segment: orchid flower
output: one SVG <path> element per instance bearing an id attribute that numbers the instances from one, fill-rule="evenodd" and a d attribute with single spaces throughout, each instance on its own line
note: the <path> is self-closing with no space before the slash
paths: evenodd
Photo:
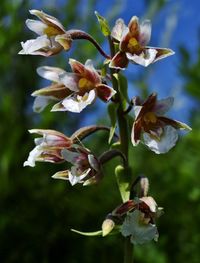
<path id="1" fill-rule="evenodd" d="M 94 67 L 91 60 L 87 60 L 84 65 L 74 59 L 70 59 L 69 63 L 72 69 L 72 73 L 67 72 L 61 69 L 53 67 L 41 67 L 37 69 L 38 74 L 46 79 L 53 81 L 52 85 L 42 89 L 36 91 L 31 95 L 36 96 L 34 104 L 34 110 L 39 112 L 45 108 L 51 101 L 60 101 L 52 107 L 52 111 L 67 111 L 79 113 L 88 105 L 92 103 L 98 97 L 106 102 L 116 93 L 112 88 L 107 85 L 103 83 L 103 80 L 96 69 Z"/>
<path id="2" fill-rule="evenodd" d="M 62 156 L 61 152 L 63 149 L 71 147 L 72 143 L 73 143 L 72 140 L 63 134 L 54 130 L 40 129 L 33 129 L 28 131 L 31 133 L 35 133 L 43 136 L 35 139 L 35 147 L 29 154 L 27 161 L 24 162 L 24 166 L 29 166 L 34 167 L 36 161 L 44 162 L 59 163 L 64 161 L 64 159 Z"/>
<path id="3" fill-rule="evenodd" d="M 65 30 L 63 26 L 56 18 L 38 10 L 30 10 L 30 14 L 34 15 L 40 19 L 40 21 L 38 20 L 27 19 L 26 22 L 27 27 L 39 36 L 35 39 L 27 40 L 25 43 L 21 41 L 22 49 L 18 54 L 39 55 L 45 56 L 47 57 L 58 53 L 64 49 L 69 50 L 70 49 L 72 40 L 69 34 Z"/>
<path id="4" fill-rule="evenodd" d="M 111 35 L 114 40 L 119 46 L 119 50 L 116 54 L 112 59 L 110 63 L 111 68 L 121 69 L 125 69 L 127 67 L 129 60 L 133 63 L 141 65 L 146 67 L 152 63 L 153 63 L 168 56 L 175 54 L 171 49 L 163 48 L 151 47 L 147 46 L 151 36 L 151 24 L 149 20 L 146 20 L 139 24 L 139 20 L 137 16 L 133 16 L 130 21 L 127 27 L 122 19 L 118 19 L 111 33 Z"/>
<path id="5" fill-rule="evenodd" d="M 182 129 L 191 130 L 191 128 L 184 123 L 165 117 L 164 114 L 170 109 L 173 104 L 173 97 L 169 97 L 161 100 L 157 100 L 157 95 L 153 92 L 147 99 L 144 103 L 140 103 L 140 101 L 136 101 L 134 109 L 135 113 L 135 119 L 132 130 L 131 139 L 134 146 L 136 146 L 140 141 L 143 134 L 143 143 L 149 147 L 153 151 L 158 154 L 167 152 L 173 147 L 174 147 L 178 138 L 178 134 L 177 130 Z"/>
<path id="6" fill-rule="evenodd" d="M 62 152 L 62 156 L 64 160 L 72 164 L 73 166 L 68 170 L 58 172 L 52 176 L 52 178 L 57 179 L 67 180 L 72 184 L 70 185 L 74 185 L 78 183 L 82 183 L 84 186 L 96 183 L 100 180 L 102 176 L 99 162 L 95 156 L 91 154 L 91 152 L 87 149 L 78 145 L 73 145 L 73 147 L 69 149 L 63 149 Z"/>

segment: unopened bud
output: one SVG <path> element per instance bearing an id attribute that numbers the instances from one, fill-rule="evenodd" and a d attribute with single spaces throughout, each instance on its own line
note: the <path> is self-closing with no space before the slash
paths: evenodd
<path id="1" fill-rule="evenodd" d="M 147 196 L 149 188 L 149 181 L 147 177 L 143 177 L 142 179 L 141 177 L 140 184 L 142 195 L 143 196 L 145 196 L 143 197 Z"/>
<path id="2" fill-rule="evenodd" d="M 103 237 L 109 234 L 113 229 L 115 225 L 114 221 L 111 219 L 105 219 L 102 225 L 102 235 Z"/>

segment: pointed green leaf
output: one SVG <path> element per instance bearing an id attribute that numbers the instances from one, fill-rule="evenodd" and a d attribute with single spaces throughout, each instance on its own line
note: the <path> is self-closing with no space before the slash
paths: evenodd
<path id="1" fill-rule="evenodd" d="M 117 105 L 114 103 L 110 103 L 108 106 L 108 113 L 110 118 L 111 124 L 109 139 L 108 141 L 109 143 L 110 144 L 115 133 L 115 131 L 117 123 L 117 115 L 118 103 Z"/>
<path id="2" fill-rule="evenodd" d="M 105 37 L 109 36 L 111 33 L 107 20 L 96 11 L 95 10 L 95 14 L 97 18 L 100 25 L 101 29 L 102 32 Z"/>
<path id="3" fill-rule="evenodd" d="M 118 165 L 115 169 L 115 173 L 116 177 L 120 192 L 121 196 L 121 197 L 123 201 L 124 202 L 128 201 L 130 196 L 129 186 L 131 174 L 129 174 L 128 170 L 130 169 L 125 169 L 122 165 Z"/>
<path id="4" fill-rule="evenodd" d="M 128 83 L 126 77 L 119 73 L 115 73 L 117 74 L 114 74 L 114 76 L 117 80 L 119 85 L 119 90 L 122 102 L 123 109 L 125 110 L 126 108 L 126 104 L 131 102 L 130 101 L 128 95 Z"/>

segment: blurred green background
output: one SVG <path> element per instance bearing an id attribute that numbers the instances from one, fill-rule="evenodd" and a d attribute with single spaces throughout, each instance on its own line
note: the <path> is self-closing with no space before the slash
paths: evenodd
<path id="1" fill-rule="evenodd" d="M 131 95 L 145 95 L 155 88 L 160 95 L 175 95 L 177 103 L 171 115 L 189 123 L 194 130 L 181 139 L 175 148 L 165 155 L 156 155 L 149 151 L 142 145 L 129 151 L 136 176 L 142 174 L 148 176 L 150 183 L 150 193 L 165 210 L 165 214 L 158 221 L 160 236 L 158 243 L 151 242 L 147 245 L 134 247 L 136 262 L 148 263 L 152 262 L 161 263 L 185 262 L 196 263 L 200 262 L 200 225 L 200 181 L 198 176 L 200 164 L 200 76 L 199 17 L 194 18 L 190 12 L 185 21 L 181 10 L 187 10 L 186 1 L 114 1 L 77 0 L 55 1 L 1 0 L 0 8 L 0 144 L 0 262 L 9 263 L 36 263 L 66 262 L 73 263 L 82 262 L 87 263 L 122 262 L 123 254 L 123 244 L 121 236 L 113 236 L 105 238 L 96 237 L 86 238 L 71 232 L 70 228 L 86 231 L 94 231 L 100 229 L 104 217 L 120 203 L 119 195 L 114 176 L 114 168 L 116 161 L 106 166 L 104 179 L 99 185 L 88 187 L 76 186 L 72 188 L 68 183 L 50 178 L 53 173 L 62 169 L 58 165 L 38 163 L 35 168 L 23 168 L 23 164 L 33 146 L 33 138 L 26 131 L 31 128 L 43 128 L 56 129 L 69 135 L 84 124 L 109 124 L 104 103 L 98 103 L 91 106 L 80 114 L 50 113 L 49 108 L 39 115 L 32 112 L 33 99 L 30 95 L 33 91 L 44 85 L 34 71 L 40 65 L 53 65 L 68 69 L 67 61 L 70 56 L 83 62 L 88 58 L 96 58 L 96 65 L 101 63 L 102 59 L 91 45 L 81 41 L 75 44 L 70 54 L 62 54 L 54 58 L 45 58 L 32 56 L 19 56 L 20 42 L 35 36 L 24 27 L 25 18 L 30 17 L 28 10 L 38 8 L 59 18 L 66 27 L 84 29 L 93 35 L 107 49 L 93 13 L 96 9 L 114 25 L 114 20 L 122 15 L 127 23 L 132 15 L 145 16 L 153 20 L 153 41 L 174 48 L 173 43 L 176 43 L 176 58 L 170 58 L 146 70 L 131 66 L 127 73 L 130 78 Z M 99 132 L 86 142 L 98 155 L 106 149 L 107 134 Z M 178 33 L 174 32 L 174 21 L 184 21 Z M 200 4 L 195 0 L 191 9 L 196 13 Z M 178 37 L 180 32 L 185 37 L 183 41 Z M 164 21 L 167 26 L 163 28 L 159 21 Z"/>

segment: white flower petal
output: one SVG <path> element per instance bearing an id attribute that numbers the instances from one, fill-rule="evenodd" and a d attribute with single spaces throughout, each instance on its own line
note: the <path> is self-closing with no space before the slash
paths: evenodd
<path id="1" fill-rule="evenodd" d="M 80 175 L 77 174 L 76 166 L 75 168 L 74 165 L 71 169 L 71 171 L 69 171 L 69 177 L 68 175 L 69 182 L 70 182 L 72 186 L 78 183 L 82 183 L 83 182 L 82 180 L 88 175 L 91 170 L 91 168 L 89 168 L 86 170 Z"/>
<path id="2" fill-rule="evenodd" d="M 128 27 L 125 25 L 124 20 L 120 18 L 120 19 L 117 20 L 114 27 L 113 28 L 111 34 L 112 37 L 119 41 L 121 41 L 121 40 L 129 31 Z"/>
<path id="3" fill-rule="evenodd" d="M 59 82 L 63 84 L 68 88 L 73 91 L 77 92 L 78 90 L 77 75 L 78 74 L 74 73 L 62 72 L 64 73 L 59 74 Z"/>
<path id="4" fill-rule="evenodd" d="M 29 166 L 33 167 L 35 166 L 35 162 L 42 152 L 42 150 L 40 146 L 39 145 L 35 147 L 29 154 L 27 161 L 24 162 L 23 166 Z"/>
<path id="5" fill-rule="evenodd" d="M 24 43 L 25 42 L 21 42 L 22 47 L 23 49 L 18 53 L 21 54 L 26 54 L 37 55 L 39 50 L 45 48 L 49 47 L 50 45 L 50 41 L 47 37 L 46 34 L 35 39 L 28 40 Z"/>
<path id="6" fill-rule="evenodd" d="M 146 20 L 142 22 L 140 26 L 140 29 L 139 42 L 142 46 L 146 46 L 150 40 L 151 34 L 151 22 L 150 20 Z"/>
<path id="7" fill-rule="evenodd" d="M 38 75 L 48 80 L 55 82 L 60 82 L 60 76 L 58 75 L 66 73 L 65 70 L 62 69 L 57 67 L 45 66 L 41 66 L 43 67 L 38 67 L 37 70 Z"/>
<path id="8" fill-rule="evenodd" d="M 62 101 L 62 105 L 64 106 L 64 110 L 76 113 L 80 113 L 83 109 L 93 102 L 96 96 L 96 94 L 94 90 L 92 90 L 88 93 L 87 93 L 83 96 L 79 96 L 79 95 L 68 97 Z"/>
<path id="9" fill-rule="evenodd" d="M 30 19 L 27 19 L 26 22 L 25 21 L 27 27 L 32 31 L 41 36 L 42 35 L 44 35 L 44 31 L 47 27 L 48 26 L 43 23 L 43 22 Z"/>
<path id="10" fill-rule="evenodd" d="M 151 137 L 148 133 L 144 133 L 143 136 L 143 143 L 147 145 L 150 149 L 151 150 L 157 154 L 161 154 L 166 153 L 173 147 L 174 147 L 177 141 L 178 137 L 178 133 L 176 129 L 171 126 L 166 126 L 165 125 L 163 134 L 161 137 L 159 141 Z"/>
<path id="11" fill-rule="evenodd" d="M 157 51 L 154 49 L 146 49 L 144 54 L 143 52 L 139 55 L 134 54 L 126 53 L 128 59 L 133 62 L 135 63 L 143 66 L 146 67 L 152 63 L 153 63 L 156 57 Z"/>

